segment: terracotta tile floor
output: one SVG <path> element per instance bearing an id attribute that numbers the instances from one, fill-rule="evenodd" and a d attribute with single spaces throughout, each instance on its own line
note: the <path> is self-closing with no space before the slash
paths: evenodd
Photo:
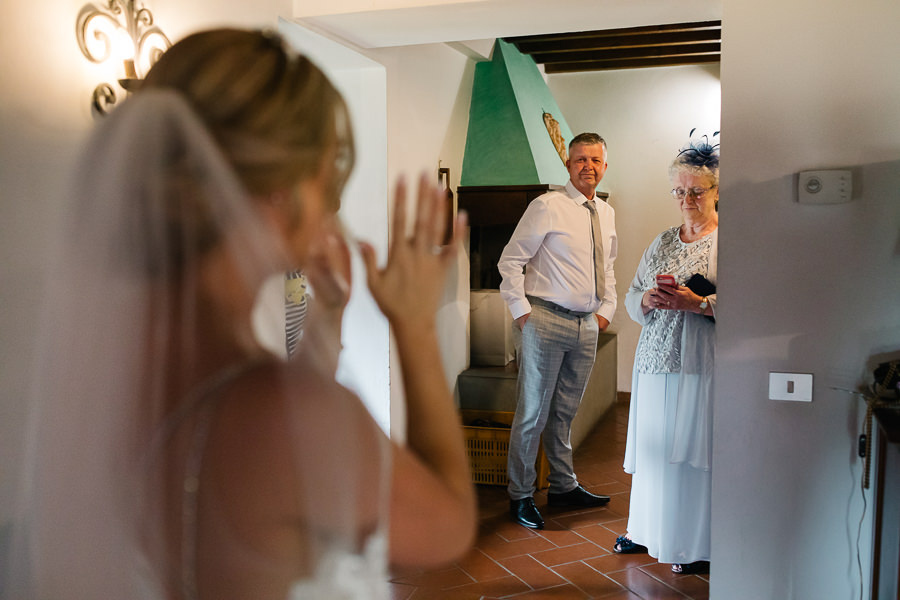
<path id="1" fill-rule="evenodd" d="M 668 565 L 659 564 L 647 555 L 618 555 L 611 552 L 615 537 L 625 532 L 629 501 L 630 477 L 622 469 L 626 433 L 628 405 L 619 401 L 575 452 L 574 461 L 579 480 L 590 491 L 611 496 L 609 506 L 571 512 L 546 506 L 546 490 L 537 493 L 534 500 L 545 519 L 545 530 L 534 531 L 512 523 L 508 516 L 509 501 L 504 486 L 478 486 L 480 525 L 475 547 L 455 565 L 432 571 L 412 570 L 394 573 L 391 582 L 393 600 L 469 600 L 511 598 L 526 600 L 602 598 L 612 600 L 708 600 L 708 575 L 674 575 Z"/>

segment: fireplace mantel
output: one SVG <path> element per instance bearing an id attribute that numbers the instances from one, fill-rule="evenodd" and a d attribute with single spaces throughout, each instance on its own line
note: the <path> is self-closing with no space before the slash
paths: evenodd
<path id="1" fill-rule="evenodd" d="M 533 184 L 529 185 L 481 186 L 461 186 L 457 187 L 458 207 L 468 212 L 470 225 L 480 226 L 503 225 L 513 225 L 517 224 L 529 202 L 547 191 L 564 189 L 564 186 L 548 184 Z M 607 201 L 609 194 L 605 192 L 597 192 L 597 197 Z"/>
<path id="2" fill-rule="evenodd" d="M 458 209 L 468 212 L 470 228 L 470 289 L 498 289 L 500 280 L 496 266 L 503 248 L 509 240 L 514 230 L 530 201 L 548 191 L 564 189 L 564 186 L 547 184 L 532 184 L 528 185 L 482 186 L 458 186 L 457 191 Z M 606 201 L 610 194 L 598 191 L 596 196 Z"/>
<path id="3" fill-rule="evenodd" d="M 533 185 L 497 186 L 458 186 L 457 191 L 459 208 L 468 212 L 470 225 L 477 226 L 512 225 L 517 224 L 529 202 L 533 199 L 553 189 L 559 189 L 563 187 L 547 184 L 531 184 Z"/>

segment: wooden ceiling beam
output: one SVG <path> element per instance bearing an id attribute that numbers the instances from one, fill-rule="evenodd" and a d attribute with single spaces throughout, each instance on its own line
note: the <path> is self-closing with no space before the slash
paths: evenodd
<path id="1" fill-rule="evenodd" d="M 620 59 L 662 57 L 672 57 L 695 54 L 721 54 L 721 43 L 701 43 L 697 44 L 672 45 L 636 48 L 624 48 L 559 52 L 535 53 L 531 55 L 535 62 L 547 65 L 557 63 Z"/>
<path id="2" fill-rule="evenodd" d="M 514 43 L 520 52 L 528 54 L 616 48 L 649 47 L 663 45 L 684 44 L 702 42 L 721 42 L 721 29 L 705 29 L 686 31 L 647 33 L 618 36 L 600 35 L 593 37 L 583 37 L 568 39 L 538 40 L 527 42 L 517 42 L 514 37 L 505 39 Z"/>
<path id="3" fill-rule="evenodd" d="M 553 34 L 543 34 L 505 38 L 507 41 L 516 42 L 547 41 L 560 41 L 576 39 L 580 37 L 589 38 L 596 38 L 602 36 L 618 36 L 634 34 L 652 33 L 706 29 L 721 29 L 721 21 L 706 21 L 700 22 L 669 24 L 628 28 L 563 33 Z"/>
<path id="4" fill-rule="evenodd" d="M 599 60 L 591 61 L 547 63 L 544 67 L 545 72 L 549 74 L 592 71 L 641 68 L 718 63 L 720 59 L 720 54 L 704 54 L 700 55 L 691 55 L 676 57 L 662 57 L 631 59 Z"/>
<path id="5" fill-rule="evenodd" d="M 719 62 L 721 53 L 721 21 L 692 22 L 618 29 L 514 37 L 504 39 L 508 42 L 513 43 L 521 53 L 530 55 L 536 63 L 543 64 L 546 73 L 557 73 L 711 63 Z"/>

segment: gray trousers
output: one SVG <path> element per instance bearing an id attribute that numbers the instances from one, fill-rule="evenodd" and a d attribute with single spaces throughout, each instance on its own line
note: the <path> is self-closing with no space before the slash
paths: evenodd
<path id="1" fill-rule="evenodd" d="M 577 484 L 573 466 L 570 437 L 571 425 L 584 393 L 595 358 L 599 329 L 596 317 L 592 314 L 582 317 L 561 313 L 533 303 L 532 312 L 523 329 L 521 348 L 518 358 L 518 376 L 517 407 L 511 429 L 508 459 L 509 497 L 514 500 L 533 496 L 536 489 L 536 471 L 535 464 L 542 432 L 544 449 L 550 466 L 549 484 L 551 492 L 562 493 L 574 489 Z"/>

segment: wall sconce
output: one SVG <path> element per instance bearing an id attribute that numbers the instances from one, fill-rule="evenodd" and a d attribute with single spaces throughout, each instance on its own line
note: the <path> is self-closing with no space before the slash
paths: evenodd
<path id="1" fill-rule="evenodd" d="M 76 26 L 76 37 L 83 55 L 94 63 L 103 63 L 110 59 L 123 61 L 124 77 L 118 80 L 118 84 L 126 93 L 133 90 L 149 69 L 172 43 L 153 22 L 153 17 L 149 9 L 136 6 L 135 0 L 109 0 L 104 5 L 86 4 L 79 13 Z M 117 95 L 112 85 L 105 82 L 96 87 L 92 96 L 92 106 L 97 113 L 106 115 L 117 100 Z"/>

